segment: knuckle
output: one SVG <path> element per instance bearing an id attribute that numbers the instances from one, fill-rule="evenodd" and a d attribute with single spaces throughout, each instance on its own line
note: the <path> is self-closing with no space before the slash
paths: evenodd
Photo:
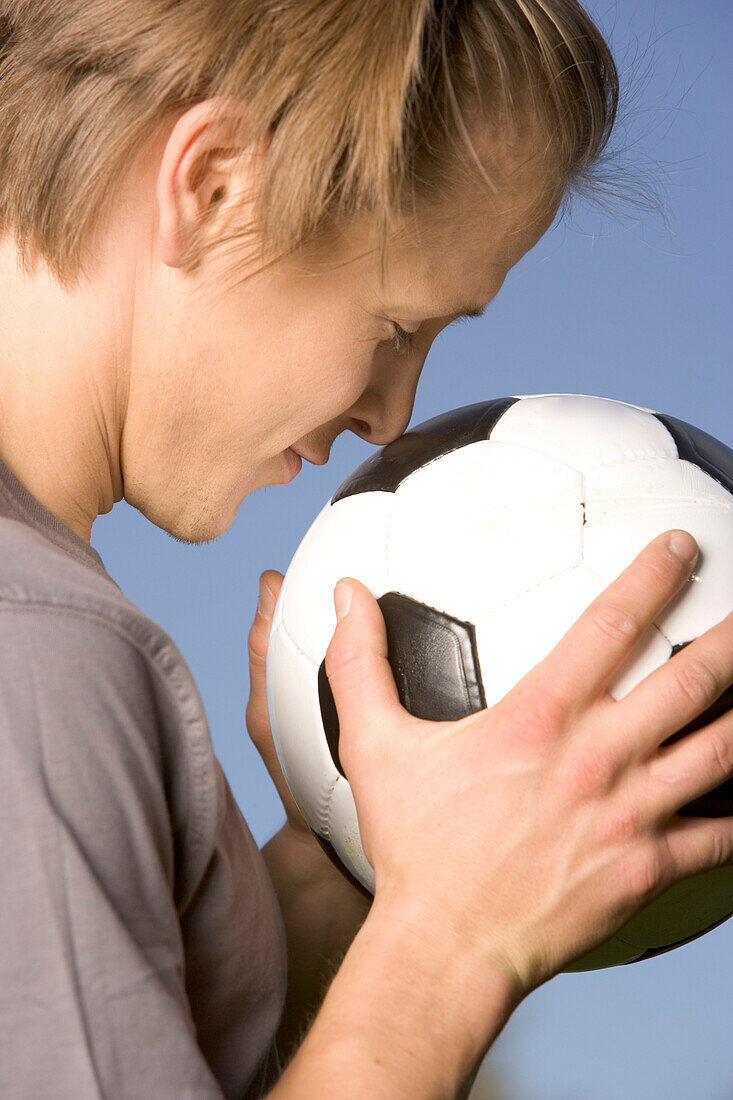
<path id="1" fill-rule="evenodd" d="M 728 866 L 733 864 L 733 831 L 725 830 L 721 821 L 719 829 L 714 827 L 710 839 L 709 867 L 714 868 Z"/>
<path id="2" fill-rule="evenodd" d="M 668 874 L 664 859 L 656 847 L 650 844 L 639 845 L 633 855 L 629 858 L 625 872 L 625 881 L 629 901 L 650 900 L 661 892 L 667 882 Z"/>
<path id="3" fill-rule="evenodd" d="M 701 658 L 689 658 L 682 662 L 677 674 L 677 685 L 684 697 L 701 709 L 715 699 L 718 693 L 718 687 L 717 678 L 712 669 Z"/>
<path id="4" fill-rule="evenodd" d="M 258 668 L 264 667 L 266 663 L 267 651 L 267 640 L 262 638 L 259 632 L 255 632 L 254 627 L 250 632 L 248 639 L 248 655 L 251 665 Z"/>
<path id="5" fill-rule="evenodd" d="M 687 757 L 680 758 L 674 751 L 662 748 L 657 757 L 651 761 L 649 767 L 650 775 L 655 785 L 664 789 L 665 793 L 670 794 L 676 793 L 681 784 L 687 786 L 694 781 L 694 765 Z"/>
<path id="6" fill-rule="evenodd" d="M 583 801 L 597 798 L 607 793 L 613 785 L 614 769 L 609 752 L 596 747 L 585 745 L 581 751 L 574 752 L 566 759 L 563 776 L 566 789 L 573 798 Z"/>
<path id="7" fill-rule="evenodd" d="M 246 726 L 253 740 L 268 733 L 270 728 L 269 723 L 269 716 L 266 708 L 250 700 L 246 708 L 245 715 Z"/>
<path id="8" fill-rule="evenodd" d="M 612 825 L 615 839 L 627 842 L 639 836 L 642 823 L 642 815 L 638 805 L 631 799 L 627 799 L 615 813 L 612 818 Z"/>
<path id="9" fill-rule="evenodd" d="M 369 739 L 357 736 L 348 723 L 341 726 L 338 749 L 339 757 L 350 784 L 353 776 L 363 774 L 364 767 L 369 758 L 368 749 Z"/>
<path id="10" fill-rule="evenodd" d="M 733 772 L 733 738 L 730 733 L 726 736 L 720 731 L 710 731 L 708 742 L 714 770 L 718 772 L 721 780 L 727 780 Z"/>
<path id="11" fill-rule="evenodd" d="M 360 666 L 362 659 L 362 653 L 357 644 L 340 637 L 337 629 L 327 649 L 325 656 L 325 662 L 326 672 L 329 679 L 336 677 L 341 678 L 349 675 L 350 671 Z"/>
<path id="12" fill-rule="evenodd" d="M 593 624 L 600 633 L 614 642 L 626 642 L 635 638 L 641 631 L 641 625 L 633 614 L 626 608 L 619 604 L 605 600 L 591 605 L 590 611 Z"/>
<path id="13" fill-rule="evenodd" d="M 361 780 L 375 772 L 380 773 L 385 764 L 384 749 L 381 740 L 372 736 L 375 728 L 367 721 L 354 722 L 340 719 L 340 730 L 338 748 L 339 757 L 347 777 L 352 787 L 354 778 Z M 377 782 L 377 774 L 373 777 Z"/>
<path id="14" fill-rule="evenodd" d="M 517 733 L 532 742 L 543 742 L 567 725 L 566 704 L 552 692 L 537 684 L 520 684 L 501 701 L 500 708 L 505 712 L 505 716 Z"/>

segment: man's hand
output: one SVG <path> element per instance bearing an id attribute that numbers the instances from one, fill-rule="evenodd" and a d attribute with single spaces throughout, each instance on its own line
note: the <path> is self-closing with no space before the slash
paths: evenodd
<path id="1" fill-rule="evenodd" d="M 310 831 L 289 790 L 278 761 L 271 732 L 266 694 L 266 660 L 272 617 L 284 578 L 282 574 L 269 569 L 260 576 L 258 606 L 248 638 L 250 682 L 250 695 L 246 710 L 246 723 L 250 737 L 262 758 L 275 785 L 286 812 L 287 824 L 297 831 L 310 836 Z"/>
<path id="2" fill-rule="evenodd" d="M 323 851 L 300 813 L 287 785 L 278 761 L 271 733 L 266 696 L 266 657 L 272 617 L 283 580 L 282 574 L 269 569 L 261 576 L 258 606 L 249 637 L 250 695 L 246 710 L 246 723 L 251 738 L 262 758 L 281 798 L 286 814 L 286 825 L 263 847 L 263 854 L 273 881 L 285 922 L 288 948 L 288 993 L 278 1038 L 278 1046 L 283 1064 L 294 1053 L 310 1021 L 322 1001 L 327 985 L 367 914 L 370 904 L 337 869 Z"/>
<path id="3" fill-rule="evenodd" d="M 655 538 L 585 610 L 552 651 L 494 705 L 454 722 L 420 720 L 403 709 L 388 659 L 386 626 L 376 598 L 358 579 L 344 578 L 352 600 L 341 616 L 324 659 L 340 723 L 339 755 L 355 799 L 364 851 L 375 872 L 377 888 L 367 927 L 379 913 L 401 921 L 433 957 L 472 951 L 476 976 L 483 958 L 504 966 L 522 997 L 607 939 L 671 886 L 693 875 L 733 865 L 733 819 L 684 817 L 677 811 L 733 777 L 733 712 L 727 711 L 669 746 L 669 737 L 706 713 L 733 683 L 733 611 L 654 670 L 618 701 L 607 687 L 675 594 L 688 582 L 698 547 L 688 532 L 672 530 Z"/>

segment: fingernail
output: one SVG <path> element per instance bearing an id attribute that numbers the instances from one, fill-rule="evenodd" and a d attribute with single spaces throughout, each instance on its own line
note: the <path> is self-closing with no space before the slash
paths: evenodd
<path id="1" fill-rule="evenodd" d="M 683 530 L 676 530 L 671 535 L 669 539 L 669 549 L 683 562 L 687 565 L 692 565 L 697 559 L 699 551 L 695 540 L 689 533 Z"/>
<path id="2" fill-rule="evenodd" d="M 349 610 L 352 598 L 352 591 L 350 587 L 344 583 L 340 582 L 336 586 L 334 592 L 334 604 L 336 615 L 338 621 L 345 617 Z"/>
<path id="3" fill-rule="evenodd" d="M 276 602 L 276 596 L 265 582 L 262 575 L 259 582 L 258 611 L 265 619 L 270 619 L 273 614 Z"/>

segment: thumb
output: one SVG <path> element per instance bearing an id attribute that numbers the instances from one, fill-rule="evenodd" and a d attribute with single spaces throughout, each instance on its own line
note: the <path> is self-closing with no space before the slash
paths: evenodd
<path id="1" fill-rule="evenodd" d="M 337 626 L 326 653 L 325 666 L 338 714 L 341 731 L 369 728 L 390 728 L 387 724 L 404 715 L 391 667 L 388 660 L 388 647 L 385 623 L 378 603 L 368 588 L 353 578 L 343 578 L 334 589 L 334 601 L 337 617 Z"/>
<path id="2" fill-rule="evenodd" d="M 283 575 L 273 570 L 266 570 L 261 577 L 257 610 L 248 638 L 250 693 L 246 711 L 246 723 L 251 739 L 262 756 L 272 775 L 275 764 L 275 753 L 270 726 L 266 692 L 266 661 L 272 617 L 283 580 Z"/>

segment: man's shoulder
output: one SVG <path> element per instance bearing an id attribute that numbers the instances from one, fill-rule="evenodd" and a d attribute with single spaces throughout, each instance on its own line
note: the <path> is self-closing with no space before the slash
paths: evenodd
<path id="1" fill-rule="evenodd" d="M 12 1051 L 20 1050 L 25 1031 L 40 1036 L 46 1066 L 67 1066 L 69 1047 L 87 1040 L 106 1057 L 110 1034 L 128 1036 L 130 1081 L 143 1080 L 148 1067 L 135 1065 L 135 1045 L 144 1049 L 146 1027 L 173 1055 L 173 1069 L 189 1063 L 202 1079 L 210 1071 L 242 1092 L 271 1043 L 284 1000 L 286 956 L 281 917 L 268 873 L 213 751 L 204 709 L 188 667 L 169 636 L 99 572 L 64 552 L 37 533 L 0 520 L 0 768 L 4 782 L 0 832 L 0 879 L 13 903 L 0 907 L 0 962 L 25 1009 L 9 1034 Z M 28 1008 L 27 982 L 40 991 Z M 84 1033 L 80 1039 L 74 1022 L 83 1017 Z"/>
<path id="2" fill-rule="evenodd" d="M 67 547 L 56 545 L 47 533 L 11 517 L 0 515 L 0 600 L 18 604 L 66 604 L 80 608 L 96 606 L 102 614 L 116 607 L 142 617 L 143 613 L 124 595 L 114 581 L 104 570 L 99 559 L 99 566 L 70 552 Z"/>
<path id="3" fill-rule="evenodd" d="M 202 700 L 186 661 L 167 632 L 131 601 L 107 575 L 77 561 L 27 526 L 0 517 L 0 742 L 14 745 L 28 762 L 38 757 L 44 740 L 69 759 L 87 759 L 90 749 L 109 762 L 147 760 L 167 789 L 171 812 L 194 849 L 205 852 L 210 848 L 215 828 L 221 781 Z"/>
<path id="4" fill-rule="evenodd" d="M 91 568 L 89 562 L 74 557 L 34 528 L 6 517 L 0 517 L 0 610 L 12 615 L 31 617 L 38 623 L 39 635 L 44 621 L 59 632 L 61 620 L 87 620 L 90 634 L 120 639 L 117 649 L 132 645 L 150 662 L 162 670 L 177 665 L 185 667 L 185 662 L 169 635 L 125 594 L 103 568 Z"/>

